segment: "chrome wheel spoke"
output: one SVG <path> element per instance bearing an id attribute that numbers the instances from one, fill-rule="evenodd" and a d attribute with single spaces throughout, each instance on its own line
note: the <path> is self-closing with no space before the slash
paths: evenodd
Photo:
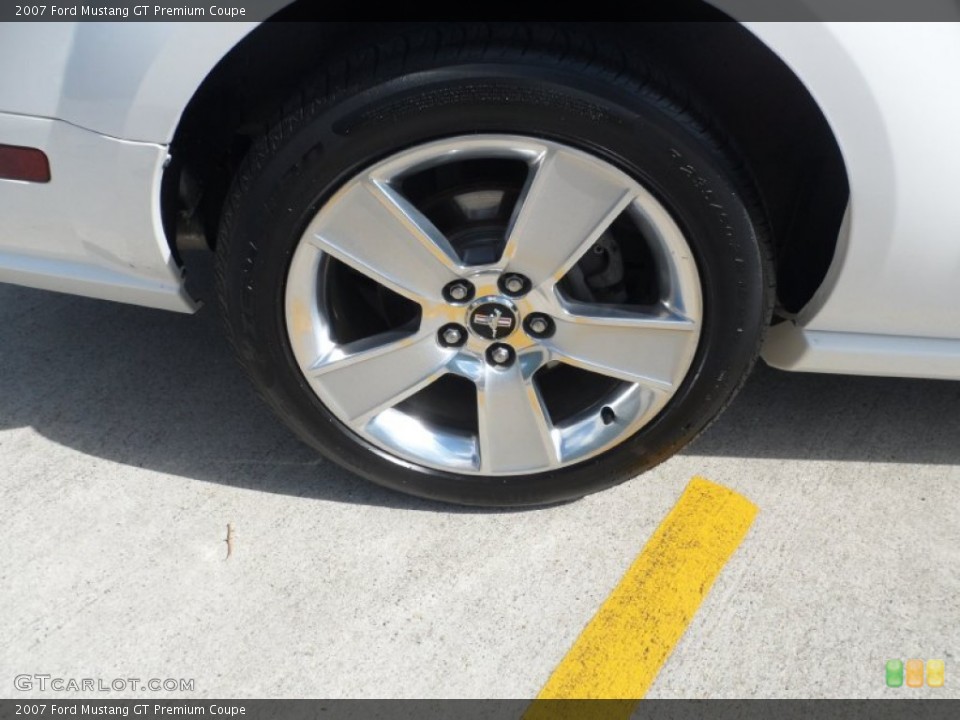
<path id="1" fill-rule="evenodd" d="M 478 413 L 481 472 L 504 474 L 546 469 L 557 464 L 558 459 L 551 433 L 551 425 L 538 390 L 530 377 L 524 378 L 520 363 L 514 363 L 511 367 L 504 369 L 487 368 L 478 390 Z"/>
<path id="2" fill-rule="evenodd" d="M 442 300 L 441 288 L 458 276 L 457 256 L 447 240 L 422 213 L 387 184 L 368 179 L 350 185 L 331 198 L 327 211 L 320 213 L 308 228 L 305 235 L 312 244 L 363 274 L 416 302 Z"/>
<path id="3" fill-rule="evenodd" d="M 421 333 L 417 335 L 398 338 L 394 335 L 380 336 L 337 348 L 329 355 L 319 360 L 308 370 L 308 374 L 323 391 L 325 401 L 335 409 L 348 424 L 358 427 L 383 410 L 394 406 L 428 385 L 446 372 L 446 366 L 456 351 L 440 347 L 431 333 Z"/>
<path id="4" fill-rule="evenodd" d="M 546 152 L 532 170 L 532 177 L 519 201 L 503 255 L 503 261 L 509 270 L 527 276 L 535 287 L 551 280 L 558 280 L 570 269 L 635 197 L 636 190 L 621 173 L 613 172 L 607 166 L 574 153 L 553 149 Z"/>
<path id="5" fill-rule="evenodd" d="M 671 392 L 682 377 L 696 349 L 698 324 L 689 319 L 668 314 L 647 316 L 625 312 L 616 314 L 568 316 L 557 320 L 555 335 L 545 342 L 555 358 L 586 370 L 632 383 L 637 383 L 661 392 Z"/>

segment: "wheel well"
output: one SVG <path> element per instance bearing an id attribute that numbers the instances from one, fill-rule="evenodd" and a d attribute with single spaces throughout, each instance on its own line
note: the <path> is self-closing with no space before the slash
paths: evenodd
<path id="1" fill-rule="evenodd" d="M 575 24 L 575 33 L 637 55 L 658 69 L 667 84 L 690 89 L 700 115 L 725 137 L 752 180 L 767 217 L 776 251 L 778 298 L 781 312 L 795 313 L 806 304 L 823 281 L 836 248 L 837 237 L 849 194 L 845 167 L 835 139 L 819 107 L 793 72 L 769 49 L 740 24 L 733 22 L 700 0 L 683 0 L 665 23 L 652 14 L 650 22 Z M 211 71 L 186 108 L 173 141 L 162 204 L 169 237 L 177 236 L 175 251 L 197 246 L 214 247 L 221 208 L 234 172 L 253 140 L 269 127 L 271 118 L 328 60 L 369 44 L 379 36 L 417 23 L 390 24 L 287 22 L 306 12 L 307 2 L 297 2 L 249 34 Z M 496 31 L 509 31 L 510 24 L 497 24 Z M 675 22 L 680 11 L 689 22 Z M 550 26 L 563 31 L 563 23 Z"/>

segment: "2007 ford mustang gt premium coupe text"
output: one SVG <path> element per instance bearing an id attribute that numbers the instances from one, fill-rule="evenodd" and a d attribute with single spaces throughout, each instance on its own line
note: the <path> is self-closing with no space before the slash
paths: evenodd
<path id="1" fill-rule="evenodd" d="M 184 285 L 200 247 L 215 254 L 215 294 L 238 358 L 265 401 L 307 444 L 366 479 L 424 497 L 471 504 L 526 505 L 571 499 L 628 479 L 683 449 L 731 401 L 758 356 L 784 370 L 960 379 L 960 140 L 960 24 L 740 22 L 697 0 L 705 21 L 666 23 L 288 23 L 300 1 L 265 23 L 11 23 L 0 28 L 0 281 L 188 313 L 196 311 L 205 289 Z"/>

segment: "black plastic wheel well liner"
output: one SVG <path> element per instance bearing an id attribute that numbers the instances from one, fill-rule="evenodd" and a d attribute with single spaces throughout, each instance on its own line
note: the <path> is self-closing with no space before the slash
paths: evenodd
<path id="1" fill-rule="evenodd" d="M 635 55 L 662 77 L 662 84 L 689 98 L 695 112 L 729 143 L 755 185 L 767 217 L 776 253 L 778 302 L 782 311 L 797 312 L 806 304 L 823 281 L 833 257 L 849 193 L 846 170 L 838 145 L 818 105 L 794 73 L 749 31 L 698 0 L 687 0 L 664 21 L 654 5 L 648 22 L 610 23 L 460 23 L 489 26 L 491 36 L 508 37 L 510 33 L 570 34 Z M 179 174 L 185 171 L 202 190 L 196 214 L 211 247 L 215 241 L 223 201 L 233 175 L 252 141 L 274 121 L 286 102 L 332 59 L 374 42 L 430 23 L 367 23 L 305 22 L 298 17 L 307 3 L 297 2 L 254 30 L 217 64 L 196 92 L 181 118 L 172 146 L 173 159 L 161 201 L 169 237 L 181 208 L 177 193 L 168 190 L 179 186 Z"/>

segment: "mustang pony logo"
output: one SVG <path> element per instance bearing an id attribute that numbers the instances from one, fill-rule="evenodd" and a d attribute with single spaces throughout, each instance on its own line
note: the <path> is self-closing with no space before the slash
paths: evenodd
<path id="1" fill-rule="evenodd" d="M 495 339 L 500 336 L 501 330 L 505 331 L 504 335 L 508 335 L 513 328 L 515 320 L 511 312 L 489 304 L 476 309 L 470 320 L 471 324 L 477 332 L 485 336 L 489 335 L 490 339 Z"/>

